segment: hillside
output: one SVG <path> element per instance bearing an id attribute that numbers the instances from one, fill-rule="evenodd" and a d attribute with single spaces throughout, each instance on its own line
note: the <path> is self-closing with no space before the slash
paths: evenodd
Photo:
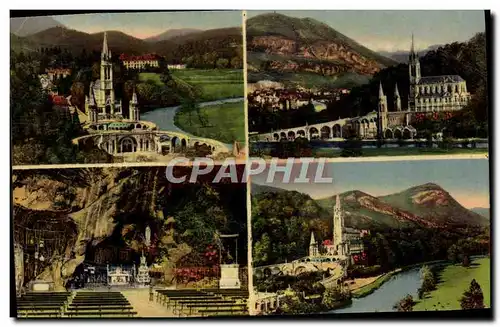
<path id="1" fill-rule="evenodd" d="M 23 37 L 30 35 L 55 27 L 59 26 L 63 26 L 63 24 L 49 16 L 37 16 L 33 17 L 26 17 L 10 18 L 10 32 L 18 36 Z"/>
<path id="2" fill-rule="evenodd" d="M 488 219 L 489 221 L 490 217 L 490 208 L 483 208 L 477 207 L 475 208 L 471 208 L 470 211 L 474 212 Z"/>
<path id="3" fill-rule="evenodd" d="M 294 191 L 283 190 L 277 193 L 269 192 L 252 195 L 252 236 L 255 241 L 253 248 L 253 258 L 255 266 L 279 262 L 290 261 L 306 255 L 310 239 L 311 232 L 314 232 L 317 239 L 324 239 L 331 238 L 331 221 L 327 212 L 316 203 L 309 195 Z"/>
<path id="4" fill-rule="evenodd" d="M 332 77 L 348 73 L 371 76 L 382 68 L 395 64 L 396 62 L 377 53 L 361 45 L 327 25 L 311 18 L 300 19 L 274 13 L 260 15 L 247 20 L 247 35 L 248 65 L 250 73 L 266 72 L 270 74 L 275 73 L 291 72 L 296 73 L 312 72 L 319 75 Z"/>
<path id="5" fill-rule="evenodd" d="M 436 227 L 436 225 L 423 219 L 418 216 L 382 201 L 378 198 L 357 190 L 340 193 L 341 204 L 345 217 L 345 225 L 349 227 L 360 228 L 385 227 L 397 228 L 417 226 L 432 227 Z M 330 212 L 333 212 L 333 208 L 336 203 L 336 195 L 328 198 L 322 199 L 317 201 L 319 204 Z"/>
<path id="6" fill-rule="evenodd" d="M 446 191 L 438 185 L 431 183 L 426 184 L 410 188 L 401 192 L 381 197 L 379 199 L 395 207 L 397 207 L 424 218 L 429 221 L 442 225 L 459 225 L 463 224 L 470 225 L 477 225 L 484 226 L 489 224 L 488 219 L 463 207 Z"/>
<path id="7" fill-rule="evenodd" d="M 186 28 L 182 29 L 170 29 L 160 34 L 144 39 L 144 41 L 151 42 L 157 42 L 167 40 L 169 40 L 175 37 L 186 36 L 190 34 L 197 33 L 201 32 L 203 30 L 198 29 Z"/>
<path id="8" fill-rule="evenodd" d="M 230 60 L 236 57 L 242 57 L 242 33 L 241 28 L 231 28 L 215 29 L 185 34 L 171 34 L 171 38 L 157 41 L 139 39 L 118 31 L 107 31 L 108 44 L 113 54 L 125 53 L 138 55 L 148 53 L 156 53 L 166 57 L 167 61 L 182 62 L 189 57 L 202 58 L 206 55 L 215 52 L 218 58 L 225 58 Z M 83 50 L 90 51 L 95 50 L 99 52 L 102 48 L 103 36 L 104 32 L 90 34 L 60 26 L 56 26 L 23 38 L 17 37 L 11 41 L 11 46 L 14 50 L 20 48 L 19 44 L 29 44 L 34 49 L 57 46 L 77 54 Z"/>
<path id="9" fill-rule="evenodd" d="M 385 57 L 392 59 L 397 62 L 400 63 L 408 63 L 409 54 L 409 50 L 405 50 L 401 51 L 379 51 L 379 54 Z M 424 56 L 427 52 L 437 50 L 438 48 L 444 46 L 442 45 L 436 44 L 438 45 L 432 45 L 422 50 L 418 50 L 419 57 L 420 56 Z"/>
<path id="10" fill-rule="evenodd" d="M 79 53 L 84 49 L 87 51 L 100 51 L 102 47 L 104 32 L 90 34 L 58 26 L 51 28 L 27 37 L 26 40 L 41 47 L 47 47 L 58 46 L 62 48 L 67 49 L 72 52 Z M 108 44 L 112 52 L 116 54 L 124 52 L 130 54 L 141 54 L 153 51 L 151 44 L 139 39 L 118 31 L 107 31 Z"/>
<path id="11" fill-rule="evenodd" d="M 229 60 L 235 57 L 242 58 L 242 30 L 238 27 L 228 28 L 214 29 L 186 35 L 182 36 L 177 36 L 165 41 L 158 42 L 153 45 L 156 53 L 165 56 L 167 61 L 180 61 L 187 64 L 189 60 L 203 62 L 209 54 L 216 52 L 219 58 L 225 58 Z"/>
<path id="12" fill-rule="evenodd" d="M 275 193 L 286 192 L 286 190 L 280 188 L 267 185 L 264 185 L 253 183 L 251 185 L 251 194 L 254 195 L 260 194 L 263 193 Z"/>

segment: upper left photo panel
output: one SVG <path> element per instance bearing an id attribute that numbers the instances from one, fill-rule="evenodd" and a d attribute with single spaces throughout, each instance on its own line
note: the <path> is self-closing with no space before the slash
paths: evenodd
<path id="1" fill-rule="evenodd" d="M 19 17 L 19 13 L 11 12 L 10 27 L 10 104 L 12 127 L 12 162 L 14 166 L 112 163 L 161 162 L 166 163 L 177 157 L 209 157 L 217 160 L 246 158 L 243 53 L 242 11 L 183 12 L 94 13 L 53 16 Z"/>

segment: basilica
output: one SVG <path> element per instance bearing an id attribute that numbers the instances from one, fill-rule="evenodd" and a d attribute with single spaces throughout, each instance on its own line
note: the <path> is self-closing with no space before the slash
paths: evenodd
<path id="1" fill-rule="evenodd" d="M 101 54 L 100 73 L 100 79 L 90 83 L 89 95 L 85 99 L 85 112 L 91 123 L 96 123 L 100 120 L 123 119 L 122 101 L 115 98 L 115 95 L 113 83 L 113 65 L 111 59 L 111 52 L 108 47 L 107 40 L 107 32 L 104 33 L 103 45 Z M 129 107 L 130 115 L 129 119 L 136 121 L 140 120 L 139 114 L 139 110 L 137 107 L 137 97 L 134 90 L 134 93 Z"/>
<path id="2" fill-rule="evenodd" d="M 408 110 L 412 112 L 452 111 L 462 109 L 469 101 L 471 96 L 466 87 L 466 82 L 461 76 L 457 75 L 421 76 L 420 61 L 419 57 L 414 48 L 413 35 L 412 42 L 409 58 L 409 80 L 410 84 L 408 104 Z"/>
<path id="3" fill-rule="evenodd" d="M 325 251 L 325 255 L 340 258 L 345 258 L 363 252 L 364 248 L 361 237 L 369 231 L 364 230 L 360 230 L 344 226 L 344 217 L 341 206 L 340 196 L 337 194 L 333 217 L 333 243 L 329 242 L 324 245 Z M 314 233 L 311 233 L 311 237 L 309 249 L 309 257 L 315 257 L 320 256 L 320 253 L 316 239 L 315 241 Z"/>

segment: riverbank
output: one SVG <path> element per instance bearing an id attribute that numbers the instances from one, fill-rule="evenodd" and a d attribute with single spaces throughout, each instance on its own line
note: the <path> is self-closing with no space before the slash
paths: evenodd
<path id="1" fill-rule="evenodd" d="M 355 298 L 361 298 L 368 295 L 372 293 L 379 288 L 394 275 L 402 271 L 402 269 L 396 269 L 396 270 L 383 274 L 378 277 L 373 281 L 372 282 L 357 289 L 352 290 L 352 296 Z"/>
<path id="2" fill-rule="evenodd" d="M 491 288 L 490 263 L 490 258 L 478 258 L 472 260 L 470 267 L 464 267 L 460 264 L 448 265 L 438 276 L 438 282 L 436 290 L 431 292 L 422 300 L 416 300 L 417 302 L 413 309 L 414 311 L 441 310 L 460 310 L 460 299 L 465 291 L 469 288 L 471 280 L 474 279 L 479 283 L 483 292 L 485 306 L 490 308 L 491 304 L 490 292 Z"/>
<path id="3" fill-rule="evenodd" d="M 193 112 L 190 117 L 188 113 L 179 111 L 175 114 L 174 121 L 175 125 L 181 129 L 191 134 L 201 137 L 213 139 L 220 141 L 226 144 L 231 144 L 236 140 L 241 144 L 245 144 L 245 131 L 244 106 L 243 102 L 238 102 L 234 103 L 223 103 L 209 106 L 205 106 L 200 109 L 200 115 L 207 121 L 204 127 L 198 118 L 197 114 Z"/>

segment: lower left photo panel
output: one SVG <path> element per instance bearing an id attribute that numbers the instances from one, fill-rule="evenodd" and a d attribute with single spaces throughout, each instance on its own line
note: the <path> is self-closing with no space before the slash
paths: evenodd
<path id="1" fill-rule="evenodd" d="M 246 184 L 214 179 L 217 169 L 213 169 L 213 173 L 189 179 L 194 170 L 190 167 L 176 167 L 174 172 L 162 167 L 115 168 L 86 168 L 14 170 L 12 179 L 13 197 L 13 244 L 15 271 L 16 308 L 18 318 L 104 318 L 191 317 L 248 315 L 248 253 Z"/>

